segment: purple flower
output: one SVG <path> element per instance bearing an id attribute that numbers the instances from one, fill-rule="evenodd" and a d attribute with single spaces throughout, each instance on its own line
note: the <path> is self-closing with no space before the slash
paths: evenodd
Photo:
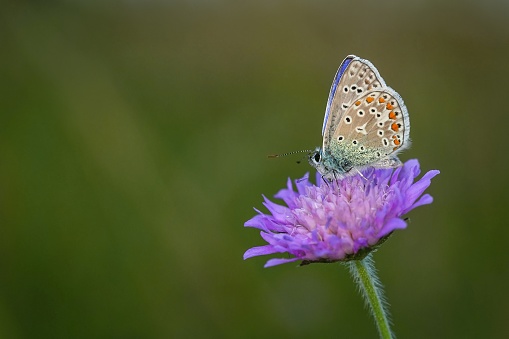
<path id="1" fill-rule="evenodd" d="M 275 197 L 284 201 L 287 206 L 278 205 L 265 198 L 264 204 L 271 214 L 265 214 L 255 209 L 259 214 L 246 222 L 245 226 L 261 229 L 261 237 L 269 244 L 248 249 L 244 255 L 244 259 L 256 256 L 278 253 L 288 253 L 292 257 L 270 259 L 264 266 L 268 267 L 300 260 L 305 264 L 316 262 L 326 262 L 345 261 L 362 258 L 382 243 L 394 230 L 406 228 L 407 222 L 400 217 L 420 205 L 430 204 L 433 200 L 431 196 L 423 193 L 430 184 L 432 178 L 439 174 L 439 170 L 431 170 L 415 183 L 414 179 L 420 174 L 419 162 L 414 159 L 406 162 L 403 166 L 396 169 L 368 169 L 359 174 L 326 184 L 318 173 L 316 177 L 317 186 L 311 183 L 306 176 L 295 181 L 297 191 L 294 191 L 290 178 L 286 189 L 282 189 Z"/>

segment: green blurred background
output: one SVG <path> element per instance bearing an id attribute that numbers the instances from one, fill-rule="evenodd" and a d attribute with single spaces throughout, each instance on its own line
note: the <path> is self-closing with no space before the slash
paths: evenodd
<path id="1" fill-rule="evenodd" d="M 376 330 L 345 268 L 339 265 L 312 265 L 300 268 L 292 264 L 264 270 L 265 257 L 242 261 L 244 250 L 264 243 L 255 229 L 245 229 L 242 224 L 254 215 L 253 207 L 263 208 L 261 194 L 271 196 L 285 185 L 287 177 L 298 178 L 311 169 L 307 164 L 294 164 L 299 157 L 268 160 L 266 154 L 313 148 L 320 144 L 323 114 L 331 81 L 343 57 L 352 53 L 373 61 L 388 83 L 402 95 L 411 114 L 413 146 L 401 159 L 419 158 L 423 170 L 438 169 L 442 171 L 429 190 L 436 202 L 411 212 L 409 229 L 398 232 L 375 256 L 392 310 L 395 333 L 402 338 L 505 338 L 509 337 L 508 169 L 507 144 L 509 127 L 509 3 L 505 1 L 188 1 L 5 1 L 0 9 L 0 338 L 265 338 L 376 338 Z"/>

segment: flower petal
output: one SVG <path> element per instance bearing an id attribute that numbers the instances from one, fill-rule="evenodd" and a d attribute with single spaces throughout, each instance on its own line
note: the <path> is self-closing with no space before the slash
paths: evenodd
<path id="1" fill-rule="evenodd" d="M 275 198 L 283 200 L 288 206 L 288 207 L 292 209 L 296 207 L 294 200 L 298 197 L 298 193 L 297 193 L 293 191 L 292 182 L 290 178 L 288 178 L 287 184 L 287 188 L 281 190 L 274 196 Z"/>
<path id="2" fill-rule="evenodd" d="M 263 195 L 265 202 L 262 204 L 264 204 L 267 209 L 268 209 L 275 219 L 277 221 L 285 223 L 291 223 L 294 221 L 294 217 L 292 215 L 291 211 L 288 207 L 282 206 L 272 202 L 264 196 Z"/>
<path id="3" fill-rule="evenodd" d="M 299 195 L 305 195 L 306 193 L 306 187 L 311 186 L 312 186 L 312 184 L 309 180 L 309 173 L 306 173 L 302 178 L 295 180 L 295 184 L 297 188 L 297 191 Z"/>
<path id="4" fill-rule="evenodd" d="M 281 258 L 275 258 L 267 261 L 267 263 L 263 266 L 266 268 L 274 266 L 297 261 L 302 259 L 296 258 L 285 259 Z"/>
<path id="5" fill-rule="evenodd" d="M 431 184 L 431 179 L 440 173 L 438 170 L 431 170 L 425 174 L 422 178 L 415 183 L 407 190 L 406 194 L 407 206 L 413 205 L 414 203 Z M 405 214 L 409 210 L 408 207 L 405 210 Z"/>
<path id="6" fill-rule="evenodd" d="M 433 198 L 429 194 L 425 194 L 415 203 L 411 206 L 409 210 L 411 210 L 415 208 L 423 205 L 430 204 L 433 202 Z"/>
<path id="7" fill-rule="evenodd" d="M 263 215 L 257 215 L 245 222 L 244 225 L 246 227 L 251 227 L 259 229 L 264 231 L 269 232 L 269 224 L 267 216 Z"/>
<path id="8" fill-rule="evenodd" d="M 385 223 L 385 224 L 379 232 L 378 235 L 381 238 L 387 235 L 396 229 L 402 229 L 406 228 L 407 224 L 405 221 L 399 218 L 393 218 Z"/>
<path id="9" fill-rule="evenodd" d="M 244 261 L 245 260 L 252 257 L 277 253 L 274 249 L 272 245 L 263 245 L 265 246 L 260 246 L 251 248 L 246 251 L 243 256 Z"/>

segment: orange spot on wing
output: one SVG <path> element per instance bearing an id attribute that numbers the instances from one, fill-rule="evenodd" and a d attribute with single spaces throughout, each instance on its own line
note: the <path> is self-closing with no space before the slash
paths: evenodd
<path id="1" fill-rule="evenodd" d="M 354 105 L 359 106 L 361 103 L 361 101 L 358 101 L 354 103 L 356 104 Z"/>
<path id="2" fill-rule="evenodd" d="M 392 130 L 397 132 L 399 129 L 399 127 L 397 123 L 393 123 L 391 126 L 391 128 Z"/>
<path id="3" fill-rule="evenodd" d="M 395 146 L 396 145 L 400 145 L 400 140 L 396 139 L 394 141 Z"/>
<path id="4" fill-rule="evenodd" d="M 366 100 L 369 104 L 370 103 L 374 101 L 374 98 L 373 97 L 370 97 L 366 98 Z"/>
<path id="5" fill-rule="evenodd" d="M 396 118 L 396 116 L 394 112 L 392 110 L 389 114 L 389 118 L 395 120 Z"/>
<path id="6" fill-rule="evenodd" d="M 382 104 L 385 102 L 385 99 L 381 97 L 379 99 L 378 97 L 378 102 Z"/>
<path id="7" fill-rule="evenodd" d="M 387 110 L 392 110 L 394 108 L 389 102 L 386 106 Z"/>
<path id="8" fill-rule="evenodd" d="M 393 151 L 396 151 L 398 148 L 398 146 L 397 146 L 393 148 Z"/>

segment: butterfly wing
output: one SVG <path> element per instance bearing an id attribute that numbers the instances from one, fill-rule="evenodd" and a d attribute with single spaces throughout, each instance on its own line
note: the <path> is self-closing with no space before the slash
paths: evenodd
<path id="1" fill-rule="evenodd" d="M 332 135 L 329 146 L 333 156 L 340 159 L 346 157 L 350 160 L 353 166 L 358 167 L 369 165 L 380 167 L 393 167 L 400 163 L 395 154 L 410 146 L 409 134 L 410 130 L 410 123 L 407 109 L 400 95 L 389 86 L 378 90 L 369 90 L 349 106 L 342 115 Z"/>
<path id="2" fill-rule="evenodd" d="M 360 58 L 354 55 L 349 55 L 343 61 L 336 74 L 330 90 L 322 129 L 323 143 L 323 149 L 328 149 L 330 140 L 341 121 L 345 113 L 349 108 L 369 91 L 387 87 L 378 70 L 368 61 Z"/>

